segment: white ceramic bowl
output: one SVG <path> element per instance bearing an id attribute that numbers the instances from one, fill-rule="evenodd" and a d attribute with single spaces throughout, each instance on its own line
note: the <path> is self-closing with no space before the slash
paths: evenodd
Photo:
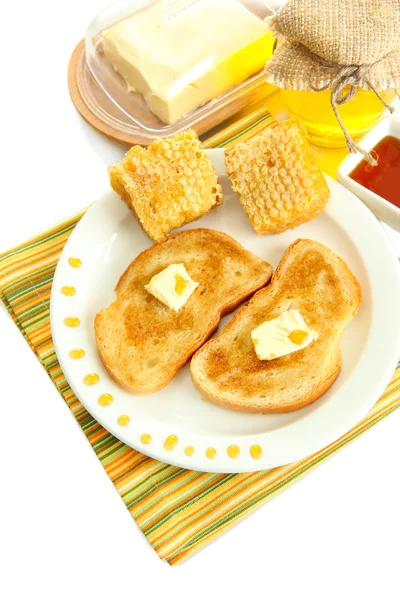
<path id="1" fill-rule="evenodd" d="M 361 154 L 349 154 L 340 165 L 337 174 L 338 180 L 360 198 L 374 214 L 379 219 L 385 222 L 400 232 L 400 209 L 379 195 L 371 191 L 352 179 L 349 175 L 362 159 Z M 400 115 L 399 110 L 392 115 L 385 117 L 363 138 L 359 144 L 361 148 L 370 151 L 375 147 L 378 142 L 387 136 L 393 136 L 400 139 Z M 399 186 L 399 196 L 400 194 L 400 184 Z"/>

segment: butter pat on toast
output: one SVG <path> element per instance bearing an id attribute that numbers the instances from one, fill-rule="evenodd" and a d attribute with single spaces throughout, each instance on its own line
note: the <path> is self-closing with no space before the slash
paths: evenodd
<path id="1" fill-rule="evenodd" d="M 273 124 L 260 134 L 227 150 L 225 156 L 227 171 L 233 188 L 238 194 L 242 205 L 250 222 L 258 235 L 279 233 L 311 220 L 323 210 L 330 195 L 330 191 L 325 179 L 316 162 L 302 124 L 293 119 Z"/>
<path id="2" fill-rule="evenodd" d="M 222 315 L 232 310 L 246 298 L 269 282 L 273 271 L 269 264 L 245 249 L 228 235 L 217 231 L 201 228 L 187 230 L 173 235 L 165 242 L 152 246 L 137 256 L 121 277 L 116 287 L 117 298 L 109 307 L 102 310 L 95 316 L 95 334 L 98 351 L 104 365 L 112 378 L 130 392 L 147 393 L 158 391 L 168 384 L 179 370 L 217 327 Z M 177 312 L 169 308 L 145 289 L 153 277 L 171 264 L 183 264 L 189 276 L 198 284 L 184 305 Z"/>
<path id="3" fill-rule="evenodd" d="M 311 240 L 299 239 L 286 250 L 269 286 L 257 292 L 245 307 L 241 308 L 217 336 L 205 344 L 193 357 L 191 363 L 192 378 L 203 394 L 216 403 L 237 411 L 265 413 L 289 412 L 302 408 L 319 398 L 333 383 L 339 374 L 341 366 L 340 342 L 344 326 L 355 316 L 361 301 L 361 287 L 345 263 L 327 247 Z M 308 327 L 318 332 L 318 338 L 303 349 L 273 360 L 261 360 L 257 357 L 250 333 L 263 323 L 288 310 L 298 310 Z"/>
<path id="4" fill-rule="evenodd" d="M 128 151 L 124 160 L 109 167 L 110 184 L 134 213 L 146 234 L 155 242 L 164 241 L 171 230 L 198 219 L 223 202 L 223 194 L 210 160 L 203 151 L 196 133 L 190 129 L 168 139 L 156 140 L 147 148 L 135 145 Z"/>

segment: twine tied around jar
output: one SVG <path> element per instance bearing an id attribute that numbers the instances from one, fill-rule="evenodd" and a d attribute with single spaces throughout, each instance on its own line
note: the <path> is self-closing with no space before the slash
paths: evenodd
<path id="1" fill-rule="evenodd" d="M 389 112 L 392 114 L 395 110 L 382 96 L 370 80 L 368 76 L 371 69 L 379 64 L 383 59 L 380 59 L 373 64 L 361 65 L 341 65 L 324 59 L 304 47 L 305 52 L 318 63 L 317 69 L 313 74 L 310 83 L 311 90 L 317 92 L 323 92 L 331 89 L 331 102 L 332 108 L 345 137 L 347 147 L 350 153 L 360 152 L 371 165 L 376 166 L 377 162 L 370 152 L 363 149 L 354 142 L 347 130 L 337 107 L 351 100 L 360 88 L 366 88 L 371 90 L 378 98 Z M 324 85 L 318 85 L 315 81 L 318 77 L 318 69 L 323 69 L 335 71 L 332 76 L 329 82 Z"/>

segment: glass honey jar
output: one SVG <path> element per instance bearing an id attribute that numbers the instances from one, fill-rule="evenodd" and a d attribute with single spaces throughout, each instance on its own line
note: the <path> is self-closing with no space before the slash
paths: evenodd
<path id="1" fill-rule="evenodd" d="M 333 148 L 346 146 L 346 140 L 342 130 L 331 106 L 331 89 L 320 92 L 282 89 L 281 93 L 285 107 L 291 115 L 302 121 L 307 130 L 310 141 L 316 145 Z M 337 107 L 347 131 L 352 138 L 356 138 L 364 134 L 373 127 L 386 110 L 381 101 L 373 91 L 359 89 L 351 100 Z M 386 90 L 380 93 L 387 103 L 391 104 L 396 96 L 395 90 Z"/>
<path id="2" fill-rule="evenodd" d="M 384 113 L 395 110 L 392 104 L 395 97 L 395 90 L 400 90 L 400 49 L 399 0 L 337 0 L 285 0 L 281 7 L 268 21 L 268 25 L 277 41 L 275 49 L 265 68 L 266 81 L 282 90 L 283 103 L 290 113 L 304 123 L 311 141 L 318 145 L 329 147 L 347 146 L 350 153 L 362 153 L 371 165 L 375 162 L 373 156 L 358 145 L 356 139 L 371 129 Z"/>

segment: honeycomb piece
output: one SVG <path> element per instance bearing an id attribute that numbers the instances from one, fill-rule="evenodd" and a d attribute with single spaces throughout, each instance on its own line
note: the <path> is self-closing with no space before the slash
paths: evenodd
<path id="1" fill-rule="evenodd" d="M 293 228 L 312 219 L 323 210 L 330 195 L 330 191 L 322 173 L 317 165 L 306 136 L 306 131 L 302 124 L 292 118 L 269 127 L 259 135 L 226 151 L 225 157 L 227 170 L 233 188 L 237 193 L 251 224 L 259 235 L 277 233 Z"/>
<path id="2" fill-rule="evenodd" d="M 134 146 L 128 151 L 124 160 L 109 167 L 110 184 L 133 211 L 146 234 L 155 242 L 162 242 L 173 229 L 195 220 L 207 213 L 223 201 L 222 191 L 210 160 L 201 149 L 199 139 L 194 131 L 188 130 L 169 139 L 157 140 L 148 147 Z"/>

